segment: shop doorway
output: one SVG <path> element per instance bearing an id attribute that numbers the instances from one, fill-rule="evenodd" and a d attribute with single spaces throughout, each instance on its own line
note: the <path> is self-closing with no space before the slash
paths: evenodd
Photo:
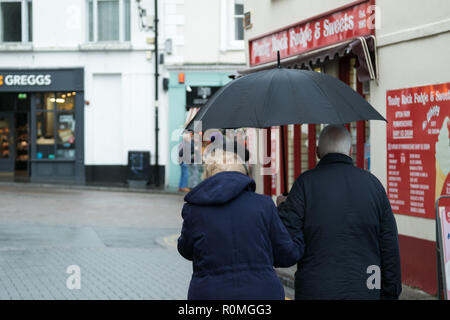
<path id="1" fill-rule="evenodd" d="M 21 180 L 28 181 L 30 174 L 29 156 L 30 152 L 30 107 L 31 103 L 29 94 L 21 93 L 4 93 L 0 95 L 0 178 L 8 180 Z"/>
<path id="2" fill-rule="evenodd" d="M 29 164 L 30 138 L 29 129 L 30 121 L 29 112 L 15 112 L 15 138 L 14 136 L 15 143 L 15 168 L 14 173 L 16 178 L 29 178 Z"/>
<path id="3" fill-rule="evenodd" d="M 6 113 L 4 112 L 0 112 L 0 176 L 12 176 L 14 169 L 14 157 L 15 153 L 14 146 L 14 114 L 11 112 Z"/>

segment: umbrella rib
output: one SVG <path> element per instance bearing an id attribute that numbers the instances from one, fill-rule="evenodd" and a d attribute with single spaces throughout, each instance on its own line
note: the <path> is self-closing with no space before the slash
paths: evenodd
<path id="1" fill-rule="evenodd" d="M 293 81 L 289 81 L 288 82 L 290 87 L 291 87 L 293 93 L 294 91 L 295 93 L 296 89 L 293 85 Z M 287 72 L 287 76 L 289 80 L 290 80 L 289 77 L 290 79 L 290 74 L 288 73 Z"/>
<path id="2" fill-rule="evenodd" d="M 329 97 L 325 90 L 324 91 L 316 81 L 317 80 L 313 78 L 315 77 L 310 77 L 316 87 L 321 91 L 323 95 L 327 97 L 328 104 L 331 106 L 332 106 L 329 101 Z M 342 118 L 338 112 L 333 108 L 331 108 L 340 120 L 342 124 L 344 122 Z"/>
<path id="3" fill-rule="evenodd" d="M 263 110 L 266 110 L 267 108 L 266 103 L 267 105 L 268 100 L 267 97 L 271 91 L 272 87 L 273 81 L 272 81 L 275 74 L 272 69 L 272 72 L 270 76 L 269 86 L 267 92 L 266 90 L 265 96 L 263 102 L 264 100 L 264 105 Z M 258 126 L 262 128 L 261 123 L 258 117 L 257 118 Z M 265 128 L 265 124 L 264 122 L 264 126 Z"/>
<path id="4" fill-rule="evenodd" d="M 254 107 L 253 110 L 252 110 L 258 126 L 260 126 L 260 121 L 257 110 Z M 257 82 L 255 81 L 253 81 L 253 86 L 257 85 Z M 250 91 L 253 92 L 253 90 Z"/>
<path id="5" fill-rule="evenodd" d="M 364 116 L 361 108 L 355 108 L 355 105 L 351 103 L 349 103 L 347 104 L 350 109 L 362 120 L 364 120 L 365 117 Z M 368 103 L 365 99 L 361 98 L 367 103 L 368 105 Z M 346 101 L 347 99 L 348 101 L 347 97 L 344 97 Z M 371 107 L 370 104 L 369 105 L 369 107 Z M 356 91 L 355 92 L 357 95 Z"/>

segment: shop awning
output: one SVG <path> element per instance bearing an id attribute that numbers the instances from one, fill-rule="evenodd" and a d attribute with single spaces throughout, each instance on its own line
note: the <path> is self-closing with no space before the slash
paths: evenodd
<path id="1" fill-rule="evenodd" d="M 372 34 L 368 36 L 355 38 L 325 47 L 307 52 L 293 57 L 286 58 L 281 60 L 281 67 L 304 69 L 307 68 L 311 68 L 315 65 L 326 61 L 330 61 L 336 58 L 352 53 L 356 55 L 358 60 L 357 68 L 358 80 L 362 82 L 370 80 L 378 79 L 377 71 L 376 40 Z M 277 62 L 273 62 L 250 68 L 239 71 L 239 74 L 244 75 L 259 71 L 276 67 Z"/>

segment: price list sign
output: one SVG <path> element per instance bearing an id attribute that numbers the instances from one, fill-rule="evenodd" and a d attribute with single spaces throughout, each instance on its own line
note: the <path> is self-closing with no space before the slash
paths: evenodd
<path id="1" fill-rule="evenodd" d="M 450 180 L 449 176 L 450 166 L 450 83 L 440 84 L 387 91 L 386 97 L 387 115 L 387 190 L 392 208 L 395 213 L 435 219 L 434 207 L 435 201 L 440 195 L 450 194 Z"/>

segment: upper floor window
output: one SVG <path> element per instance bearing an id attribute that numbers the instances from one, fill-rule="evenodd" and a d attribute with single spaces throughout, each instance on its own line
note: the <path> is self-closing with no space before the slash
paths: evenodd
<path id="1" fill-rule="evenodd" d="M 88 0 L 88 40 L 91 42 L 106 42 L 129 41 L 131 37 L 130 26 L 130 15 L 131 11 L 130 4 L 130 0 Z"/>
<path id="2" fill-rule="evenodd" d="M 244 20 L 244 0 L 220 0 L 221 6 L 221 51 L 234 50 L 244 50 L 244 28 L 243 24 Z"/>
<path id="3" fill-rule="evenodd" d="M 244 7 L 243 0 L 234 0 L 234 14 L 233 18 L 234 32 L 234 38 L 233 40 L 237 41 L 244 40 L 244 28 L 243 24 L 244 18 Z"/>
<path id="4" fill-rule="evenodd" d="M 32 42 L 32 0 L 0 0 L 0 42 Z"/>

